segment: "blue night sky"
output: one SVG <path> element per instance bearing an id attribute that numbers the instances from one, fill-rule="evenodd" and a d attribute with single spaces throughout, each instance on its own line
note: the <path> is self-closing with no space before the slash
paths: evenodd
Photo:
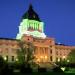
<path id="1" fill-rule="evenodd" d="M 45 24 L 45 33 L 48 37 L 52 37 L 55 38 L 56 42 L 60 42 L 65 44 L 68 45 L 75 45 L 75 0 L 0 0 L 0 37 L 3 38 L 15 38 L 17 34 L 19 29 L 18 28 L 19 25 L 21 20 L 21 16 L 26 12 L 28 8 L 30 3 L 32 4 L 34 9 L 38 14 L 41 19 Z"/>

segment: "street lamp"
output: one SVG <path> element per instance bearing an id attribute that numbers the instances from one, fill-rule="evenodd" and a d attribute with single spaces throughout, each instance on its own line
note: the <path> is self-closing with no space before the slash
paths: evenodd
<path id="1" fill-rule="evenodd" d="M 63 59 L 65 59 L 65 56 L 63 56 Z"/>
<path id="2" fill-rule="evenodd" d="M 18 59 L 18 58 L 15 59 L 17 63 Z"/>
<path id="3" fill-rule="evenodd" d="M 7 59 L 5 55 L 4 58 L 5 62 Z"/>
<path id="4" fill-rule="evenodd" d="M 63 58 L 63 61 L 65 61 L 65 56 L 61 57 Z"/>
<path id="5" fill-rule="evenodd" d="M 45 59 L 47 59 L 47 56 L 45 56 Z"/>
<path id="6" fill-rule="evenodd" d="M 58 58 L 58 62 L 60 62 L 60 58 Z"/>
<path id="7" fill-rule="evenodd" d="M 67 60 L 68 64 L 70 61 L 71 60 Z"/>

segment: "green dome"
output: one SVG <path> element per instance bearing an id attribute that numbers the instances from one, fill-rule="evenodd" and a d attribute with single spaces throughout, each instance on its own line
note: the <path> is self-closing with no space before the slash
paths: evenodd
<path id="1" fill-rule="evenodd" d="M 33 9 L 32 5 L 30 5 L 28 10 L 22 17 L 22 19 L 27 19 L 34 20 L 41 21 L 37 14 Z"/>

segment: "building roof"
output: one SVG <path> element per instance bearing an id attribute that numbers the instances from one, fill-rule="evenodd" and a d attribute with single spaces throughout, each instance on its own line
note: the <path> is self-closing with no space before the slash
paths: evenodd
<path id="1" fill-rule="evenodd" d="M 0 40 L 8 40 L 19 41 L 17 39 L 7 38 L 0 38 Z"/>
<path id="2" fill-rule="evenodd" d="M 59 45 L 66 46 L 65 44 L 59 43 L 55 43 L 55 45 Z"/>
<path id="3" fill-rule="evenodd" d="M 28 10 L 22 17 L 22 19 L 29 19 L 34 20 L 41 21 L 39 17 L 35 11 L 34 11 L 32 6 L 31 3 Z"/>

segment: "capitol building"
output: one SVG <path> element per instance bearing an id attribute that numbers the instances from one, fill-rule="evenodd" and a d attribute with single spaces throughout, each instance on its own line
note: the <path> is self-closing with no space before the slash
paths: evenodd
<path id="1" fill-rule="evenodd" d="M 34 54 L 37 59 L 36 58 L 35 62 L 40 62 L 38 63 L 43 62 L 54 62 L 64 60 L 64 59 L 69 61 L 69 59 L 67 59 L 67 57 L 72 50 L 75 49 L 75 46 L 69 46 L 62 44 L 60 44 L 56 43 L 55 38 L 53 38 L 47 37 L 47 36 L 44 32 L 44 22 L 42 21 L 41 20 L 38 15 L 34 10 L 31 4 L 28 9 L 24 14 L 22 17 L 22 19 L 19 26 L 19 32 L 17 34 L 15 39 L 4 38 L 0 38 L 0 54 L 3 58 L 9 62 L 13 62 L 18 60 L 17 55 L 17 50 L 20 48 L 18 44 L 19 43 L 18 40 L 22 40 L 24 43 L 24 41 L 26 42 L 30 42 L 34 45 L 35 49 L 33 53 L 34 53 Z"/>

